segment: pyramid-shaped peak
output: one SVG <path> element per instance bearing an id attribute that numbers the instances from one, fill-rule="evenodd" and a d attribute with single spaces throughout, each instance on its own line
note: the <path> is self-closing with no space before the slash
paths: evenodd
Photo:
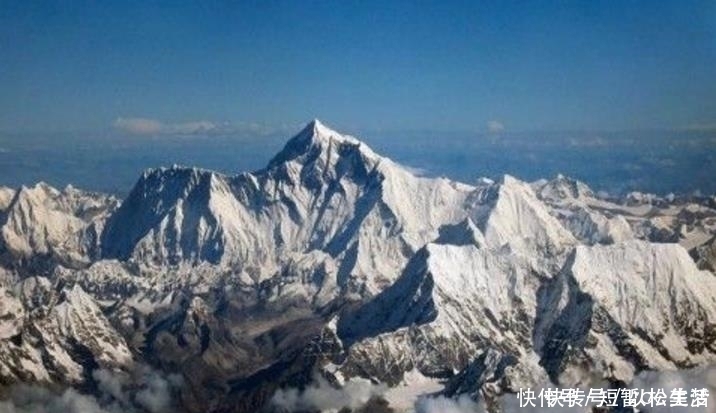
<path id="1" fill-rule="evenodd" d="M 330 128 L 316 118 L 308 123 L 297 135 L 290 139 L 282 150 L 269 162 L 269 168 L 276 165 L 293 159 L 300 158 L 310 153 L 318 152 L 326 157 L 330 151 L 336 151 L 338 147 L 346 145 L 356 147 L 366 158 L 377 159 L 378 157 L 367 145 L 356 138 L 352 136 L 342 134 Z"/>
<path id="2" fill-rule="evenodd" d="M 498 177 L 492 187 L 498 190 L 512 190 L 525 191 L 531 192 L 531 189 L 528 184 L 524 181 L 514 176 L 507 174 Z"/>
<path id="3" fill-rule="evenodd" d="M 332 132 L 334 132 L 320 121 L 319 119 L 315 118 L 306 125 L 311 128 L 315 131 L 322 130 L 326 130 Z"/>
<path id="4" fill-rule="evenodd" d="M 297 136 L 309 141 L 328 141 L 332 140 L 336 142 L 344 142 L 356 144 L 361 144 L 362 142 L 354 137 L 348 135 L 342 134 L 326 125 L 318 119 L 312 119 Z"/>

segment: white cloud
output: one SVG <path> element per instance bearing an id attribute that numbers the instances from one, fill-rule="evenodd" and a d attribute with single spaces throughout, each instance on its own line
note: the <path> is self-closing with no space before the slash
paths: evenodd
<path id="1" fill-rule="evenodd" d="M 569 145 L 572 147 L 605 147 L 609 145 L 608 141 L 600 136 L 594 136 L 596 137 L 573 138 L 569 138 Z"/>
<path id="2" fill-rule="evenodd" d="M 424 176 L 428 176 L 429 172 L 429 170 L 425 168 L 423 168 L 415 167 L 403 164 L 400 164 L 403 168 L 413 175 L 422 177 Z"/>
<path id="3" fill-rule="evenodd" d="M 422 397 L 417 400 L 415 404 L 415 413 L 481 413 L 486 412 L 484 408 L 476 403 L 467 395 L 463 395 L 456 399 L 453 399 L 441 396 L 437 397 Z"/>
<path id="4" fill-rule="evenodd" d="M 200 134 L 209 133 L 218 129 L 220 127 L 212 122 L 206 121 L 194 121 L 190 122 L 168 125 L 168 130 L 170 133 L 181 134 Z"/>
<path id="5" fill-rule="evenodd" d="M 144 118 L 125 118 L 119 117 L 114 121 L 113 126 L 118 129 L 132 134 L 145 135 L 158 133 L 163 129 L 163 124 L 156 120 Z"/>
<path id="6" fill-rule="evenodd" d="M 258 136 L 264 136 L 276 133 L 285 133 L 297 131 L 301 126 L 285 124 L 274 126 L 256 122 L 214 122 L 206 120 L 201 120 L 173 123 L 145 117 L 117 117 L 112 124 L 114 128 L 127 134 L 143 136 L 198 136 L 240 133 Z"/>
<path id="7" fill-rule="evenodd" d="M 493 133 L 499 133 L 504 131 L 505 127 L 503 123 L 499 121 L 495 120 L 489 120 L 486 125 L 488 132 Z"/>
<path id="8" fill-rule="evenodd" d="M 686 131 L 701 132 L 711 132 L 716 131 L 716 122 L 711 122 L 709 123 L 696 123 L 688 125 L 684 128 Z"/>
<path id="9" fill-rule="evenodd" d="M 93 377 L 97 383 L 97 394 L 93 395 L 80 394 L 76 390 L 69 388 L 60 393 L 53 392 L 39 385 L 21 384 L 10 388 L 8 400 L 0 401 L 0 413 L 37 413 L 41 412 L 84 413 L 166 413 L 177 411 L 174 400 L 182 385 L 182 378 L 177 375 L 165 375 L 146 366 L 138 366 L 136 371 L 125 373 L 106 370 L 94 370 Z"/>
<path id="10" fill-rule="evenodd" d="M 113 122 L 113 126 L 117 129 L 135 135 L 191 135 L 211 133 L 219 129 L 219 125 L 209 121 L 204 120 L 181 123 L 166 123 L 155 119 L 138 117 L 127 118 L 119 117 Z"/>
<path id="11" fill-rule="evenodd" d="M 317 376 L 312 385 L 301 391 L 294 388 L 278 390 L 271 400 L 273 405 L 289 412 L 306 410 L 335 411 L 345 408 L 356 409 L 366 404 L 369 400 L 382 394 L 386 390 L 385 386 L 372 384 L 370 381 L 362 379 L 351 379 L 341 388 L 332 387 L 323 377 Z"/>

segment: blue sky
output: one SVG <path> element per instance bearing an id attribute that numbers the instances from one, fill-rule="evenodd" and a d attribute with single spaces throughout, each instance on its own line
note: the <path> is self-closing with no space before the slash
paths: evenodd
<path id="1" fill-rule="evenodd" d="M 716 1 L 392 1 L 201 1 L 75 1 L 63 2 L 7 1 L 0 8 L 0 185 L 18 186 L 43 180 L 60 187 L 70 184 L 90 189 L 126 194 L 142 169 L 177 163 L 233 173 L 260 168 L 308 121 L 317 117 L 335 129 L 359 136 L 380 153 L 432 175 L 442 175 L 469 182 L 479 177 L 508 173 L 529 180 L 565 173 L 611 193 L 638 190 L 657 192 L 716 191 Z"/>
<path id="2" fill-rule="evenodd" d="M 508 131 L 563 130 L 707 129 L 716 127 L 716 1 L 583 1 L 315 2 L 304 1 L 208 2 L 30 2 L 4 2 L 0 12 L 0 132 L 13 133 L 105 132 L 146 135 L 203 133 L 212 130 L 259 132 L 292 128 L 316 116 L 343 130 L 469 130 L 504 129 Z"/>

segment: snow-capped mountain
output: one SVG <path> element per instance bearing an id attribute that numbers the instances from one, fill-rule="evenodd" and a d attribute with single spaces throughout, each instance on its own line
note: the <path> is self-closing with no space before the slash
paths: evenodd
<path id="1" fill-rule="evenodd" d="M 285 259 L 294 254 L 322 251 L 340 264 L 339 286 L 375 292 L 384 284 L 391 281 L 414 251 L 436 236 L 441 225 L 463 219 L 466 212 L 453 207 L 464 202 L 472 188 L 443 179 L 418 178 L 387 158 L 381 157 L 354 138 L 343 136 L 314 121 L 288 143 L 264 170 L 227 177 L 210 171 L 175 167 L 149 171 L 144 174 L 118 210 L 107 222 L 107 229 L 102 235 L 102 258 L 129 259 L 160 266 L 205 262 L 231 268 L 258 282 L 268 279 L 283 268 Z M 422 199 L 419 203 L 405 200 Z"/>
<path id="2" fill-rule="evenodd" d="M 95 256 L 104 222 L 117 206 L 118 202 L 114 197 L 82 191 L 69 186 L 60 191 L 44 183 L 39 183 L 33 187 L 22 187 L 16 191 L 5 189 L 0 190 L 0 217 L 3 223 L 0 231 L 2 260 L 9 267 L 18 267 L 35 271 L 41 271 L 41 267 L 57 262 L 71 268 L 78 268 L 89 264 Z M 28 266 L 24 261 L 31 261 L 34 265 Z"/>
<path id="3" fill-rule="evenodd" d="M 641 370 L 686 368 L 716 362 L 716 279 L 713 274 L 716 209 L 712 199 L 637 195 L 618 200 L 594 193 L 586 184 L 563 176 L 528 184 L 510 176 L 468 184 L 421 176 L 370 149 L 365 143 L 312 121 L 260 171 L 230 175 L 179 166 L 147 170 L 124 201 L 68 187 L 61 192 L 45 184 L 0 192 L 0 400 L 16 383 L 35 383 L 47 387 L 73 386 L 90 395 L 103 389 L 106 371 L 131 373 L 146 366 L 181 378 L 181 396 L 170 408 L 190 412 L 249 412 L 287 408 L 271 402 L 276 389 L 303 388 L 318 376 L 335 387 L 350 387 L 362 379 L 389 387 L 385 399 L 411 391 L 395 390 L 414 385 L 450 396 L 468 395 L 497 410 L 498 395 L 541 384 L 584 385 L 591 381 L 628 382 Z M 120 396 L 103 394 L 104 404 Z"/>

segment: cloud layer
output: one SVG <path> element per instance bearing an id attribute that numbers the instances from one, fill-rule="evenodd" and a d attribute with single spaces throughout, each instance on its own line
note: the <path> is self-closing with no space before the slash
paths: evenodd
<path id="1" fill-rule="evenodd" d="M 208 134 L 218 131 L 220 126 L 212 122 L 204 120 L 181 123 L 167 123 L 154 119 L 138 117 L 128 118 L 119 117 L 112 123 L 115 128 L 124 132 L 136 135 L 185 135 Z"/>
<path id="2" fill-rule="evenodd" d="M 441 396 L 439 397 L 420 397 L 415 403 L 415 409 L 414 413 L 483 413 L 485 412 L 484 408 L 473 401 L 470 397 L 464 395 L 456 399 L 453 399 Z"/>
<path id="3" fill-rule="evenodd" d="M 325 411 L 326 410 L 335 411 L 345 408 L 353 410 L 365 405 L 372 398 L 382 395 L 386 389 L 383 385 L 373 385 L 370 381 L 360 379 L 350 380 L 341 388 L 332 387 L 323 377 L 317 376 L 313 384 L 302 391 L 295 389 L 279 389 L 272 398 L 272 404 L 282 410 L 287 412 L 311 410 Z"/>
<path id="4" fill-rule="evenodd" d="M 65 390 L 61 393 L 54 393 L 41 386 L 19 385 L 9 390 L 10 400 L 0 401 L 0 413 L 148 413 L 167 413 L 175 411 L 172 399 L 182 384 L 180 376 L 162 374 L 145 366 L 140 366 L 137 370 L 129 374 L 100 369 L 93 372 L 93 377 L 97 385 L 98 392 L 96 396 L 84 395 L 71 388 Z"/>
<path id="5" fill-rule="evenodd" d="M 113 128 L 127 134 L 141 136 L 199 136 L 241 133 L 259 136 L 263 136 L 278 132 L 285 133 L 294 132 L 299 129 L 301 125 L 291 125 L 287 124 L 276 126 L 272 126 L 255 122 L 216 122 L 205 120 L 200 120 L 172 123 L 146 117 L 117 117 L 112 124 Z"/>

